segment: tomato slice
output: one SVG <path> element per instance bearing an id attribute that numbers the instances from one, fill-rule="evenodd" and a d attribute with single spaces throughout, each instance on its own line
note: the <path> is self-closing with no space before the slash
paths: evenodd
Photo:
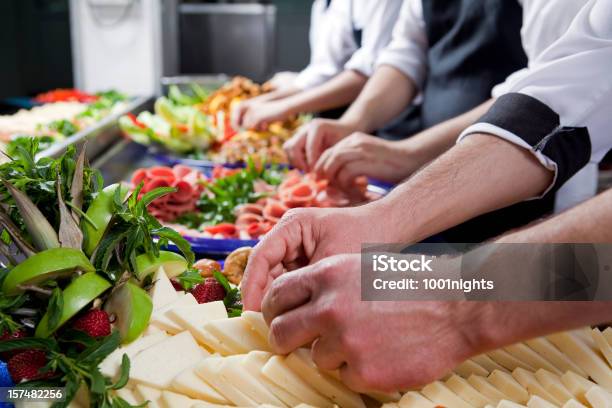
<path id="1" fill-rule="evenodd" d="M 209 233 L 214 235 L 217 234 L 222 234 L 226 236 L 233 236 L 235 235 L 237 230 L 235 225 L 234 224 L 226 223 L 222 223 L 214 226 L 205 227 L 204 230 Z"/>

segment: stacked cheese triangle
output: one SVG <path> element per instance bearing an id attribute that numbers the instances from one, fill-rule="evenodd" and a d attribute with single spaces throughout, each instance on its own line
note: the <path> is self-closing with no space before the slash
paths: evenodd
<path id="1" fill-rule="evenodd" d="M 260 313 L 246 312 L 238 318 L 228 318 L 223 302 L 198 304 L 192 295 L 175 291 L 162 269 L 155 276 L 155 285 L 151 292 L 154 308 L 151 325 L 143 337 L 115 351 L 101 365 L 101 372 L 110 377 L 117 377 L 123 353 L 130 357 L 132 365 L 128 386 L 116 393 L 130 403 L 136 405 L 148 401 L 148 406 L 155 408 L 208 408 L 226 406 L 251 407 L 329 407 L 364 408 L 374 403 L 391 408 L 430 408 L 439 407 L 458 408 L 481 407 L 516 408 L 553 408 L 612 407 L 612 330 L 585 329 L 557 334 L 521 343 L 472 358 L 461 365 L 450 375 L 421 389 L 401 394 L 363 396 L 353 392 L 343 385 L 337 374 L 318 370 L 311 359 L 309 349 L 300 349 L 287 356 L 272 355 L 267 341 L 268 329 Z"/>

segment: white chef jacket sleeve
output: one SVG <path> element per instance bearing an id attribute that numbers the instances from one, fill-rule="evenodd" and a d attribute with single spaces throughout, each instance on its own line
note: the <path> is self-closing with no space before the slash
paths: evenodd
<path id="1" fill-rule="evenodd" d="M 313 5 L 310 39 L 311 56 L 309 65 L 299 73 L 294 83 L 299 89 L 308 89 L 322 84 L 343 71 L 346 63 L 357 49 L 352 32 L 352 22 L 348 7 L 343 7 L 342 2 L 332 2 L 328 9 L 324 7 L 325 0 L 317 0 Z"/>
<path id="2" fill-rule="evenodd" d="M 423 15 L 422 0 L 404 0 L 399 17 L 394 27 L 391 41 L 387 47 L 381 51 L 376 64 L 377 66 L 386 65 L 392 66 L 411 78 L 419 89 L 422 89 L 425 80 L 427 69 L 427 60 L 428 42 Z"/>
<path id="3" fill-rule="evenodd" d="M 578 13 L 565 34 L 561 37 L 529 64 L 529 72 L 513 82 L 507 93 L 499 97 L 487 113 L 476 123 L 465 130 L 459 137 L 458 142 L 475 133 L 483 133 L 496 136 L 528 150 L 547 168 L 555 172 L 554 181 L 544 193 L 555 191 L 591 160 L 599 161 L 612 147 L 612 138 L 610 134 L 610 108 L 612 101 L 612 27 L 612 2 L 607 0 L 589 0 Z"/>
<path id="4" fill-rule="evenodd" d="M 374 72 L 376 61 L 382 49 L 388 45 L 391 39 L 394 25 L 398 18 L 402 4 L 402 0 L 379 0 L 374 2 L 370 0 L 359 2 L 353 1 L 353 7 L 361 7 L 362 10 L 353 10 L 354 19 L 358 11 L 364 21 L 362 25 L 362 39 L 360 47 L 345 65 L 345 70 L 353 70 L 361 73 L 366 76 L 370 77 Z"/>

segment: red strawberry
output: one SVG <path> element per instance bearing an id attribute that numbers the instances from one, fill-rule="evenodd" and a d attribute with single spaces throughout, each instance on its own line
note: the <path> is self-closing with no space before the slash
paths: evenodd
<path id="1" fill-rule="evenodd" d="M 7 330 L 3 331 L 0 337 L 0 341 L 8 340 L 12 340 L 24 338 L 27 336 L 27 332 L 23 329 L 19 329 L 12 333 Z M 0 359 L 5 361 L 14 355 L 24 350 L 13 350 L 8 352 L 0 353 Z"/>
<path id="2" fill-rule="evenodd" d="M 28 350 L 19 353 L 9 359 L 7 364 L 9 373 L 15 383 L 19 383 L 24 380 L 28 380 L 43 379 L 51 377 L 55 374 L 51 372 L 41 373 L 40 369 L 46 365 L 47 361 L 45 352 L 41 350 Z"/>
<path id="3" fill-rule="evenodd" d="M 75 321 L 72 327 L 77 330 L 83 331 L 90 336 L 95 338 L 107 336 L 111 334 L 111 326 L 109 316 L 105 311 L 98 309 L 93 309 L 86 312 Z"/>
<path id="4" fill-rule="evenodd" d="M 183 291 L 185 290 L 182 285 L 179 281 L 173 278 L 170 281 L 172 285 L 176 291 Z"/>
<path id="5" fill-rule="evenodd" d="M 206 278 L 204 283 L 196 285 L 191 292 L 192 294 L 200 304 L 205 303 L 222 300 L 224 299 L 226 294 L 225 290 L 221 284 L 214 278 Z"/>

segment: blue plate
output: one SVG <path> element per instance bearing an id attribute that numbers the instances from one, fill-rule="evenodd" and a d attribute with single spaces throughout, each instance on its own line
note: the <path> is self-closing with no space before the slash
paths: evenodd
<path id="1" fill-rule="evenodd" d="M 243 168 L 247 166 L 244 162 L 232 163 L 220 163 L 205 159 L 192 159 L 178 156 L 173 154 L 156 151 L 154 150 L 151 154 L 155 160 L 164 165 L 169 166 L 180 164 L 206 171 L 210 171 L 217 166 L 221 166 L 230 169 Z M 277 166 L 281 168 L 288 168 L 291 166 L 284 164 L 278 164 Z"/>
<path id="2" fill-rule="evenodd" d="M 260 241 L 258 240 L 224 239 L 208 238 L 183 236 L 191 245 L 193 251 L 198 258 L 207 257 L 217 258 L 222 257 L 241 247 L 253 247 Z M 392 189 L 394 185 L 374 180 L 369 180 L 368 191 L 382 195 L 388 194 Z M 172 244 L 168 244 L 168 249 L 172 251 L 179 252 L 178 248 Z"/>

